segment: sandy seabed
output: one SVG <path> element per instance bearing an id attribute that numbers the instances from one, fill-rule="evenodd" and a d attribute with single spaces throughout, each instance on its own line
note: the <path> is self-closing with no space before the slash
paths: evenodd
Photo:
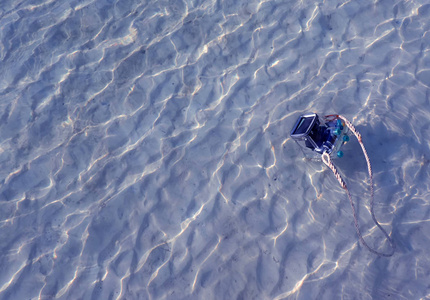
<path id="1" fill-rule="evenodd" d="M 408 299 L 430 299 L 430 191 L 429 182 L 430 142 L 430 5 L 425 1 L 192 1 L 74 0 L 42 1 L 1 0 L 0 11 L 0 299 Z M 288 135 L 297 117 L 303 112 L 338 113 L 348 117 L 362 134 L 374 170 L 376 216 L 395 242 L 397 250 L 390 259 L 373 255 L 359 243 L 348 198 L 328 168 L 319 161 L 304 160 L 302 151 Z M 367 243 L 379 251 L 389 251 L 389 244 L 370 218 L 368 177 L 365 161 L 358 142 L 353 139 L 343 147 L 345 157 L 334 161 L 348 184 L 357 209 L 360 228 Z"/>

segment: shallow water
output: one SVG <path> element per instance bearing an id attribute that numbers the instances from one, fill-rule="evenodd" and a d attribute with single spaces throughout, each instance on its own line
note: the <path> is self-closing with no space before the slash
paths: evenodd
<path id="1" fill-rule="evenodd" d="M 0 262 L 0 299 L 429 299 L 430 261 L 427 254 L 430 244 L 429 173 L 430 151 L 430 5 L 423 1 L 296 1 L 2 1 L 0 9 Z M 375 186 L 375 213 L 398 247 L 393 257 L 385 259 L 371 254 L 358 242 L 348 199 L 331 172 L 320 162 L 307 161 L 288 133 L 299 114 L 310 111 L 320 113 L 339 113 L 350 119 L 361 133 L 372 162 Z M 345 157 L 334 161 L 346 180 L 358 208 L 360 226 L 367 243 L 383 252 L 390 248 L 369 215 L 366 163 L 356 139 L 344 145 Z"/>

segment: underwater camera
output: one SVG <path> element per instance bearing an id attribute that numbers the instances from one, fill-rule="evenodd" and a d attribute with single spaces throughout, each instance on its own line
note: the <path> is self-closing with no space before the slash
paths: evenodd
<path id="1" fill-rule="evenodd" d="M 343 115 L 328 115 L 320 119 L 316 113 L 309 113 L 300 116 L 297 120 L 290 134 L 293 139 L 303 148 L 307 148 L 320 155 L 322 160 L 326 166 L 330 168 L 338 181 L 341 187 L 345 190 L 350 202 L 353 214 L 356 231 L 360 241 L 370 252 L 383 257 L 389 257 L 393 255 L 396 247 L 392 239 L 384 228 L 380 225 L 375 216 L 373 209 L 374 198 L 373 175 L 372 169 L 369 157 L 365 148 L 361 135 L 354 126 Z M 369 246 L 364 239 L 359 228 L 358 220 L 354 204 L 346 183 L 334 164 L 331 158 L 335 152 L 338 157 L 343 157 L 343 153 L 340 149 L 343 144 L 349 140 L 349 136 L 347 135 L 349 131 L 356 137 L 361 147 L 367 163 L 369 177 L 370 191 L 370 211 L 373 221 L 386 237 L 391 247 L 391 251 L 387 253 L 378 250 Z M 305 156 L 307 152 L 303 151 Z"/>
<path id="2" fill-rule="evenodd" d="M 316 113 L 309 113 L 300 116 L 297 120 L 292 130 L 290 135 L 303 149 L 308 148 L 320 154 L 326 152 L 331 155 L 335 153 L 338 157 L 342 157 L 343 153 L 340 149 L 343 144 L 349 141 L 348 128 L 340 118 L 336 115 L 328 115 L 321 119 L 319 117 Z"/>

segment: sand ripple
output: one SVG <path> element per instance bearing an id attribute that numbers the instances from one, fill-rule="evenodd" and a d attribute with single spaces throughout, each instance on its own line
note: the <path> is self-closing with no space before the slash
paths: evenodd
<path id="1" fill-rule="evenodd" d="M 429 209 L 430 113 L 429 95 L 430 79 L 430 5 L 422 1 L 324 1 L 198 1 L 15 1 L 3 0 L 0 12 L 0 261 L 0 299 L 426 299 L 430 296 L 428 249 L 430 245 Z M 322 163 L 303 161 L 301 151 L 288 135 L 299 112 L 341 113 L 351 119 L 363 135 L 375 172 L 376 214 L 397 245 L 397 253 L 389 259 L 375 257 L 358 243 L 347 198 L 329 170 Z M 357 204 L 362 233 L 370 245 L 383 251 L 388 246 L 366 211 L 367 191 L 365 161 L 355 140 L 345 146 L 345 157 L 335 162 L 347 180 Z"/>

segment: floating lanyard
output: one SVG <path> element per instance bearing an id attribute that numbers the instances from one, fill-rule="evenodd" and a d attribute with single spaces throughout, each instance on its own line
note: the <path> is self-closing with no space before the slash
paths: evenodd
<path id="1" fill-rule="evenodd" d="M 350 201 L 352 209 L 356 231 L 360 240 L 365 247 L 371 252 L 377 255 L 385 257 L 389 257 L 393 255 L 395 250 L 395 245 L 390 237 L 387 233 L 382 227 L 377 220 L 373 211 L 374 199 L 373 179 L 372 170 L 371 164 L 365 148 L 360 134 L 352 124 L 344 117 L 340 115 L 335 115 L 335 117 L 342 119 L 346 125 L 354 134 L 358 140 L 363 151 L 364 155 L 366 159 L 370 181 L 370 210 L 372 218 L 377 227 L 381 230 L 389 242 L 391 246 L 392 250 L 390 253 L 383 253 L 373 249 L 366 243 L 362 236 L 359 228 L 358 221 L 354 204 L 350 193 L 345 182 L 337 170 L 332 161 L 330 156 L 326 151 L 322 155 L 322 159 L 325 164 L 332 170 L 336 178 L 342 187 L 346 192 Z"/>

